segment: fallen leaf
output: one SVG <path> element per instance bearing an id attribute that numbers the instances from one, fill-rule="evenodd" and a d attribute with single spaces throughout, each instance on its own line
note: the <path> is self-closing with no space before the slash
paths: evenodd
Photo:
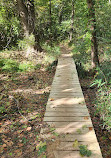
<path id="1" fill-rule="evenodd" d="M 4 148 L 8 146 L 5 144 L 2 145 L 3 149 Z"/>
<path id="2" fill-rule="evenodd" d="M 7 148 L 4 148 L 4 151 L 7 151 Z"/>
<path id="3" fill-rule="evenodd" d="M 86 116 L 85 118 L 84 116 L 84 120 L 88 120 L 90 118 Z"/>
<path id="4" fill-rule="evenodd" d="M 13 144 L 14 143 L 10 140 L 3 139 L 4 143 L 5 143 L 9 146 L 12 146 Z"/>
<path id="5" fill-rule="evenodd" d="M 17 154 L 17 156 L 21 156 L 22 155 L 22 151 L 18 149 L 13 152 Z"/>
<path id="6" fill-rule="evenodd" d="M 89 127 L 89 131 L 93 130 L 93 128 L 91 127 Z"/>
<path id="7" fill-rule="evenodd" d="M 3 153 L 4 147 L 0 146 L 0 154 Z"/>
<path id="8" fill-rule="evenodd" d="M 31 131 L 32 127 L 27 127 L 26 131 L 27 129 L 27 131 Z"/>
<path id="9" fill-rule="evenodd" d="M 50 101 L 54 101 L 54 98 L 50 98 Z"/>
<path id="10" fill-rule="evenodd" d="M 4 128 L 0 128 L 0 133 L 3 133 L 4 132 Z"/>
<path id="11" fill-rule="evenodd" d="M 18 129 L 17 134 L 21 134 L 23 131 L 24 130 L 19 130 Z"/>
<path id="12" fill-rule="evenodd" d="M 110 141 L 111 140 L 111 136 L 109 136 Z"/>
<path id="13" fill-rule="evenodd" d="M 9 120 L 4 123 L 7 125 L 11 124 L 11 121 Z"/>
<path id="14" fill-rule="evenodd" d="M 22 143 L 18 143 L 19 148 L 20 147 L 24 146 L 24 144 Z"/>

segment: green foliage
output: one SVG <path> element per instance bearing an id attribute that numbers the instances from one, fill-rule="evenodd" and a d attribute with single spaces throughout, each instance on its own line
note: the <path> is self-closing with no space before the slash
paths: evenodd
<path id="1" fill-rule="evenodd" d="M 4 113 L 5 111 L 6 113 L 6 110 L 4 106 L 2 104 L 0 107 L 0 114 Z"/>
<path id="2" fill-rule="evenodd" d="M 90 157 L 92 153 L 89 149 L 88 151 L 87 145 L 80 145 L 79 147 L 81 156 L 85 156 Z"/>
<path id="3" fill-rule="evenodd" d="M 35 45 L 35 38 L 33 34 L 32 34 L 27 38 L 22 39 L 24 40 L 18 40 L 18 46 L 20 50 L 25 50 L 23 49 L 27 50 L 29 46 L 30 47 L 31 47 Z"/>
<path id="4" fill-rule="evenodd" d="M 4 1 L 1 0 L 0 3 L 0 31 L 1 29 L 0 34 L 0 41 L 1 45 L 0 46 L 0 50 L 7 48 L 10 48 L 11 46 L 15 46 L 15 45 L 17 41 L 18 36 L 19 38 L 20 28 L 20 23 L 18 19 L 18 16 L 16 16 L 15 4 L 12 0 L 8 1 L 4 0 Z"/>
<path id="5" fill-rule="evenodd" d="M 32 63 L 28 62 L 22 62 L 24 63 L 20 63 L 19 66 L 19 71 L 24 71 L 22 72 L 30 70 L 35 68 L 35 67 Z"/>
<path id="6" fill-rule="evenodd" d="M 34 69 L 37 70 L 35 69 L 40 69 L 42 65 L 40 64 L 36 64 L 38 65 L 35 65 Z"/>
<path id="7" fill-rule="evenodd" d="M 46 142 L 42 142 L 42 141 L 36 146 L 36 150 L 38 151 L 38 156 L 40 156 L 42 154 L 46 151 Z"/>
<path id="8" fill-rule="evenodd" d="M 92 85 L 91 86 L 97 85 L 98 89 L 98 94 L 97 98 L 95 102 L 95 104 L 97 108 L 96 112 L 100 114 L 102 121 L 103 119 L 103 127 L 108 128 L 106 129 L 111 129 L 111 121 L 110 123 L 111 115 L 111 95 L 110 91 L 111 89 L 110 82 L 111 84 L 111 79 L 110 77 L 111 73 L 108 73 L 111 71 L 109 71 L 111 67 L 111 63 L 108 62 L 108 63 L 103 64 L 102 67 L 97 69 L 97 74 L 96 72 L 95 78 Z M 109 69 L 106 68 L 108 67 Z"/>
<path id="9" fill-rule="evenodd" d="M 0 62 L 0 67 L 2 71 L 9 72 L 20 72 L 29 71 L 33 69 L 35 69 L 35 67 L 31 62 L 27 62 L 19 63 L 15 61 L 17 60 L 7 59 L 1 59 Z"/>
<path id="10" fill-rule="evenodd" d="M 0 60 L 0 67 L 1 67 L 3 71 L 10 72 L 14 72 L 19 70 L 18 65 L 19 64 L 15 61 L 10 59 L 4 59 Z"/>
<path id="11" fill-rule="evenodd" d="M 88 54 L 85 52 L 79 52 L 77 47 L 75 48 L 74 48 L 72 52 L 73 56 L 73 58 L 75 62 L 79 77 L 82 78 L 84 78 L 88 76 L 88 74 L 87 76 L 89 69 L 90 71 L 91 67 L 90 61 L 91 63 L 90 59 L 89 54 Z"/>
<path id="12" fill-rule="evenodd" d="M 46 44 L 44 44 L 44 48 L 46 51 L 45 62 L 48 66 L 48 64 L 52 64 L 53 62 L 57 60 L 61 53 L 60 50 L 60 48 L 56 46 L 52 46 L 52 47 Z"/>

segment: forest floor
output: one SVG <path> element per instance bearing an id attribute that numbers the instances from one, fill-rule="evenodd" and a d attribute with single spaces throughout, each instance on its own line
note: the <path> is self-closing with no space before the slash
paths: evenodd
<path id="1" fill-rule="evenodd" d="M 36 147 L 40 142 L 39 138 L 40 130 L 43 125 L 43 119 L 46 105 L 50 91 L 51 86 L 55 71 L 56 66 L 52 66 L 49 70 L 45 70 L 45 68 L 43 64 L 41 67 L 33 71 L 28 72 L 16 73 L 8 73 L 0 71 L 0 103 L 1 107 L 0 112 L 0 157 L 3 158 L 33 158 L 37 158 L 37 156 L 38 152 Z"/>
<path id="2" fill-rule="evenodd" d="M 56 66 L 51 67 L 47 72 L 43 65 L 42 67 L 36 70 L 28 72 L 16 73 L 7 73 L 0 71 L 0 105 L 7 110 L 1 109 L 0 118 L 0 157 L 3 158 L 37 158 L 38 152 L 38 147 L 41 142 L 41 138 L 39 138 L 41 128 L 45 126 L 43 122 L 44 115 L 47 102 L 51 87 L 52 82 L 55 72 Z M 80 79 L 80 81 L 83 91 L 85 98 L 86 104 L 90 112 L 91 117 L 101 149 L 102 150 L 103 158 L 111 158 L 111 133 L 103 129 L 102 128 L 100 118 L 98 114 L 95 114 L 96 109 L 94 105 L 94 101 L 96 97 L 96 88 L 88 88 L 92 81 L 91 77 L 86 79 Z M 39 152 L 40 158 L 45 158 L 45 154 L 42 157 L 41 153 L 45 153 L 46 150 L 41 146 L 41 150 Z M 52 140 L 54 140 L 54 136 L 53 138 Z"/>

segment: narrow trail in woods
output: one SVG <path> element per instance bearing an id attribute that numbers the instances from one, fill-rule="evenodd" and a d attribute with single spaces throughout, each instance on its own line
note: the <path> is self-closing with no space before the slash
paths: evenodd
<path id="1" fill-rule="evenodd" d="M 82 92 L 77 73 L 75 64 L 71 55 L 64 52 L 64 48 L 62 48 L 62 54 L 59 58 L 55 76 L 53 80 L 53 81 L 49 98 L 47 103 L 45 116 L 44 118 L 44 122 L 46 122 L 49 126 L 50 124 L 50 128 L 54 128 L 56 133 L 59 135 L 56 141 L 47 145 L 47 158 L 81 158 L 80 152 L 82 155 L 81 146 L 83 147 L 87 146 L 87 150 L 89 151 L 90 155 L 91 158 L 102 158 L 101 152 L 100 149 L 95 133 L 89 113 L 85 103 L 84 97 Z M 41 134 L 42 134 L 44 138 L 48 137 L 47 129 L 45 128 L 41 130 Z M 85 156 L 88 157 L 87 153 Z"/>

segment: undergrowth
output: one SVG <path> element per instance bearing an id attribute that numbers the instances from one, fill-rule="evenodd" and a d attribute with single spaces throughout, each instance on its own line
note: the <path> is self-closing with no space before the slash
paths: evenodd
<path id="1" fill-rule="evenodd" d="M 75 47 L 72 52 L 73 53 L 73 57 L 75 61 L 77 70 L 78 72 L 79 78 L 82 79 L 89 77 L 93 78 L 93 83 L 92 81 L 91 87 L 97 87 L 97 92 L 96 97 L 94 102 L 96 107 L 96 113 L 98 113 L 99 114 L 101 119 L 103 122 L 102 127 L 108 130 L 110 130 L 111 128 L 111 64 L 110 57 L 111 59 L 110 51 L 109 47 L 104 48 L 104 53 L 101 53 L 99 57 L 101 62 L 100 63 L 100 67 L 97 68 L 93 70 L 92 68 L 91 70 L 91 62 L 89 53 L 84 51 L 84 49 L 81 49 L 80 51 L 81 46 L 79 49 L 76 47 Z"/>
<path id="2" fill-rule="evenodd" d="M 97 108 L 96 112 L 99 113 L 100 116 L 103 121 L 103 128 L 105 128 L 109 130 L 111 129 L 111 62 L 110 64 L 109 62 L 104 64 L 99 68 L 97 68 L 97 72 L 94 78 L 94 80 L 91 86 L 92 86 L 96 85 L 97 87 L 97 98 L 95 102 L 96 110 Z"/>
<path id="3" fill-rule="evenodd" d="M 21 72 L 28 71 L 35 68 L 35 67 L 32 62 L 24 61 L 26 62 L 17 62 L 16 60 L 8 59 L 0 59 L 0 67 L 1 71 L 6 72 L 13 72 L 11 73 L 17 72 Z"/>
<path id="4" fill-rule="evenodd" d="M 51 46 L 45 43 L 43 47 L 45 50 L 46 51 L 45 62 L 46 65 L 51 64 L 55 61 L 57 60 L 61 53 L 60 51 L 60 47 L 53 45 L 55 46 Z"/>

